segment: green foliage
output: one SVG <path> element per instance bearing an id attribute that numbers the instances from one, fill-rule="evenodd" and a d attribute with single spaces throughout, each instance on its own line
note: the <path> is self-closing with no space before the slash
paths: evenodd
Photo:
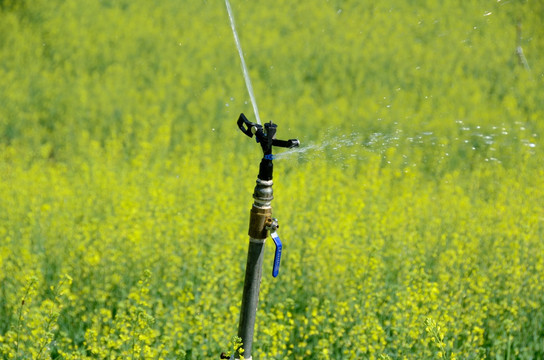
<path id="1" fill-rule="evenodd" d="M 273 254 L 268 244 L 252 356 L 257 359 L 538 359 L 544 357 L 544 234 L 543 150 L 544 4 L 531 1 L 328 1 L 314 2 L 233 0 L 233 7 L 263 120 L 278 122 L 278 138 L 301 137 L 302 149 L 286 152 L 275 161 L 274 213 L 280 220 L 284 250 L 279 278 L 270 277 Z M 240 111 L 253 118 L 224 4 L 220 1 L 134 0 L 0 1 L 0 307 L 0 356 L 4 359 L 203 359 L 218 358 L 223 350 L 235 351 L 240 343 L 225 344 L 236 335 L 246 257 L 248 213 L 261 149 L 234 125 Z M 518 22 L 522 25 L 520 44 L 531 68 L 528 72 L 516 56 Z"/>

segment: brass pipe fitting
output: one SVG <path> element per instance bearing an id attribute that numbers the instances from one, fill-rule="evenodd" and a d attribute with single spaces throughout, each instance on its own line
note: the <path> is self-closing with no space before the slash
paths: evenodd
<path id="1" fill-rule="evenodd" d="M 261 208 L 254 205 L 250 212 L 250 216 L 249 229 L 248 233 L 251 238 L 258 239 L 266 239 L 268 235 L 267 227 L 272 223 L 272 216 L 271 218 L 272 210 L 270 207 L 266 208 Z"/>

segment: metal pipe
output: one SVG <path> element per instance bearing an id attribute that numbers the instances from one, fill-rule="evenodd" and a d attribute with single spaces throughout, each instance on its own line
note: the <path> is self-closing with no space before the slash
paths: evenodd
<path id="1" fill-rule="evenodd" d="M 251 358 L 252 345 L 253 341 L 255 323 L 259 297 L 259 293 L 262 276 L 262 268 L 264 253 L 264 246 L 265 240 L 250 238 L 248 250 L 248 254 L 244 286 L 242 302 L 238 332 L 238 336 L 242 339 L 242 346 L 244 350 L 243 355 L 245 359 Z"/>
<path id="2" fill-rule="evenodd" d="M 267 227 L 272 221 L 272 213 L 271 202 L 273 198 L 272 180 L 265 180 L 257 179 L 257 184 L 254 190 L 254 202 L 250 212 L 248 257 L 247 260 L 242 301 L 238 331 L 238 335 L 242 340 L 243 355 L 245 359 L 251 359 L 251 355 L 259 296 L 260 287 L 262 276 L 262 268 L 264 253 L 264 246 L 268 233 Z M 236 354 L 237 359 L 241 354 Z"/>

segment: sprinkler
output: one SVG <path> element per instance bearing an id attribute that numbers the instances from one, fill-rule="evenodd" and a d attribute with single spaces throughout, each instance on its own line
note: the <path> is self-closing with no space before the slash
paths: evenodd
<path id="1" fill-rule="evenodd" d="M 259 291 L 261 280 L 264 248 L 264 244 L 269 232 L 276 246 L 272 273 L 273 277 L 278 277 L 282 248 L 282 244 L 277 233 L 278 222 L 272 215 L 271 202 L 273 198 L 272 182 L 273 174 L 273 161 L 274 157 L 272 153 L 273 147 L 293 148 L 298 147 L 300 143 L 297 139 L 279 140 L 275 138 L 277 125 L 270 121 L 264 125 L 250 122 L 242 112 L 236 124 L 244 134 L 251 138 L 255 136 L 257 142 L 261 145 L 263 152 L 263 157 L 260 163 L 257 181 L 253 194 L 254 202 L 250 211 L 249 232 L 249 246 L 238 332 L 238 336 L 242 339 L 243 353 L 244 358 L 251 359 L 251 354 Z"/>

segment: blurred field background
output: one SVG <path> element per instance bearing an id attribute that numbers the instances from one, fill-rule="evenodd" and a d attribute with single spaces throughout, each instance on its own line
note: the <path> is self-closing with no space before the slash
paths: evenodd
<path id="1" fill-rule="evenodd" d="M 256 359 L 544 359 L 544 173 L 542 139 L 544 128 L 544 2 L 534 1 L 342 1 L 232 0 L 232 4 L 262 119 L 278 123 L 278 139 L 300 138 L 303 151 L 282 156 L 275 162 L 274 215 L 279 218 L 284 251 L 279 278 L 271 278 L 273 245 L 267 245 L 253 354 Z M 238 130 L 235 121 L 241 111 L 254 120 L 223 1 L 139 0 L 0 0 L 0 356 L 4 359 L 217 359 L 236 333 L 246 257 L 248 217 L 261 149 Z M 529 67 L 522 64 L 515 49 L 520 45 Z"/>

